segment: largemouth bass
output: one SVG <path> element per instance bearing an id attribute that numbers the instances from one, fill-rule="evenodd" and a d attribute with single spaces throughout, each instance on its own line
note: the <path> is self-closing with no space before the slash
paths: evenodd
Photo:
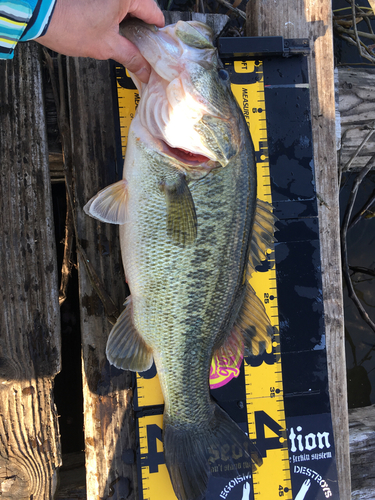
<path id="1" fill-rule="evenodd" d="M 209 373 L 212 359 L 245 349 L 245 354 L 259 354 L 269 345 L 272 330 L 263 305 L 249 284 L 248 278 L 273 242 L 274 222 L 271 206 L 256 199 L 256 169 L 252 142 L 245 120 L 231 92 L 229 78 L 212 43 L 212 31 L 200 22 L 181 22 L 159 29 L 134 20 L 123 25 L 122 33 L 137 46 L 152 68 L 149 84 L 143 84 L 132 76 L 140 92 L 140 102 L 130 128 L 122 180 L 98 193 L 84 208 L 88 214 L 102 221 L 119 224 L 124 269 L 131 294 L 126 301 L 126 306 L 110 334 L 107 345 L 107 358 L 118 368 L 143 372 L 155 363 L 165 401 L 163 435 L 165 459 L 175 493 L 179 500 L 196 500 L 204 497 L 216 458 L 225 456 L 227 463 L 234 465 L 228 475 L 237 475 L 235 464 L 242 458 L 260 466 L 262 459 L 243 431 L 209 396 Z"/>

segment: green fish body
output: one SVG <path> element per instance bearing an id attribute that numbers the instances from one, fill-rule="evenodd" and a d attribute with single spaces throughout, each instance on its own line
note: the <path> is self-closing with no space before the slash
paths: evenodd
<path id="1" fill-rule="evenodd" d="M 135 21 L 124 25 L 123 34 L 136 44 L 153 69 L 147 86 L 135 79 L 141 93 L 140 104 L 130 129 L 122 181 L 101 191 L 85 207 L 86 212 L 100 220 L 119 224 L 124 269 L 131 294 L 108 340 L 107 357 L 116 367 L 143 372 L 155 362 L 165 402 L 163 439 L 166 462 L 176 496 L 181 500 L 196 500 L 204 497 L 215 456 L 225 449 L 232 464 L 239 456 L 251 458 L 259 466 L 262 460 L 244 433 L 210 397 L 209 375 L 212 358 L 241 349 L 250 355 L 262 352 L 270 342 L 272 330 L 263 306 L 249 285 L 248 277 L 273 242 L 274 218 L 269 206 L 256 199 L 256 170 L 253 146 L 246 123 L 230 89 L 229 79 L 216 55 L 209 28 L 201 23 L 183 21 L 159 30 Z"/>

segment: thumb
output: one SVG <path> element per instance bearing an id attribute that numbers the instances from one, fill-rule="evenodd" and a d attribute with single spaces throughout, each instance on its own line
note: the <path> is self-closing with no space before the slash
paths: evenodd
<path id="1" fill-rule="evenodd" d="M 112 58 L 118 62 L 123 65 L 131 72 L 137 76 L 142 82 L 147 83 L 149 79 L 151 68 L 149 64 L 146 60 L 141 54 L 137 47 L 127 39 L 120 35 L 116 36 L 115 50 L 112 56 Z"/>

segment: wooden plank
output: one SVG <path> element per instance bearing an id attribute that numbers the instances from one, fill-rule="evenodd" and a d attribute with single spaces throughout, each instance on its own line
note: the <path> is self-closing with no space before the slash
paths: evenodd
<path id="1" fill-rule="evenodd" d="M 272 0 L 256 0 L 247 4 L 247 36 L 265 36 L 280 35 L 286 38 L 309 38 L 312 49 L 309 59 L 311 109 L 317 194 L 320 200 L 319 213 L 323 289 L 330 395 L 341 500 L 350 500 L 350 490 L 349 444 L 345 356 L 341 264 L 340 253 L 338 183 L 335 137 L 335 108 L 331 2 L 327 0 L 316 2 L 312 0 L 291 0 L 277 4 Z"/>
<path id="2" fill-rule="evenodd" d="M 375 405 L 349 410 L 350 440 L 351 475 L 352 481 L 352 500 L 370 500 L 374 498 L 375 484 Z"/>
<path id="3" fill-rule="evenodd" d="M 180 20 L 187 21 L 193 20 L 205 23 L 211 27 L 215 36 L 219 35 L 229 20 L 229 16 L 222 14 L 206 14 L 191 12 L 167 11 L 163 11 L 165 19 L 165 24 L 174 24 Z"/>
<path id="4" fill-rule="evenodd" d="M 86 257 L 78 252 L 81 326 L 83 362 L 84 420 L 85 438 L 87 498 L 95 500 L 110 496 L 114 500 L 137 498 L 137 481 L 134 455 L 135 443 L 135 431 L 132 419 L 132 403 L 131 374 L 117 369 L 110 365 L 106 359 L 105 348 L 111 325 L 101 302 L 88 275 L 94 270 L 98 279 L 112 296 L 118 311 L 122 310 L 127 291 L 122 267 L 117 226 L 100 223 L 86 215 L 82 209 L 86 202 L 102 188 L 120 179 L 122 174 L 122 162 L 116 163 L 114 112 L 110 64 L 89 59 L 69 58 L 67 65 L 72 151 L 76 219 L 78 232 L 78 243 L 86 253 Z M 91 266 L 91 270 L 86 267 L 87 262 Z"/>
<path id="5" fill-rule="evenodd" d="M 368 134 L 370 129 L 375 127 L 375 110 L 374 106 L 375 96 L 375 69 L 371 68 L 353 68 L 341 67 L 338 70 L 339 84 L 339 108 L 342 140 L 341 141 L 341 150 L 339 156 L 339 169 L 344 171 L 348 162 L 362 142 Z M 350 169 L 358 169 L 363 168 L 373 155 L 375 148 L 375 134 L 373 134 L 361 151 L 356 159 L 351 164 Z"/>
<path id="6" fill-rule="evenodd" d="M 46 134 L 42 89 L 42 80 L 39 47 L 35 43 L 19 45 L 13 61 L 0 61 L 0 85 L 1 89 L 0 114 L 0 256 L 2 264 L 0 268 L 0 287 L 2 300 L 0 307 L 0 498 L 19 500 L 23 499 L 50 500 L 55 493 L 57 481 L 57 469 L 61 463 L 57 417 L 52 395 L 53 379 L 60 369 L 60 314 L 58 302 L 57 269 Z"/>

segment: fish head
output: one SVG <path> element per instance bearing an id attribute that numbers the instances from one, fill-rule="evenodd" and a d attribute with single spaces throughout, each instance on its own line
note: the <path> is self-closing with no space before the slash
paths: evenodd
<path id="1" fill-rule="evenodd" d="M 165 154 L 169 154 L 184 164 L 186 169 L 225 167 L 233 157 L 239 153 L 243 139 L 239 120 L 240 112 L 230 88 L 229 74 L 225 70 L 212 43 L 213 33 L 207 25 L 193 21 L 187 22 L 181 21 L 160 29 L 137 20 L 129 20 L 121 24 L 121 33 L 137 46 L 143 56 L 152 67 L 148 84 L 140 82 L 135 75 L 131 75 L 139 90 L 141 98 L 137 111 L 138 118 L 142 125 L 163 148 Z"/>

